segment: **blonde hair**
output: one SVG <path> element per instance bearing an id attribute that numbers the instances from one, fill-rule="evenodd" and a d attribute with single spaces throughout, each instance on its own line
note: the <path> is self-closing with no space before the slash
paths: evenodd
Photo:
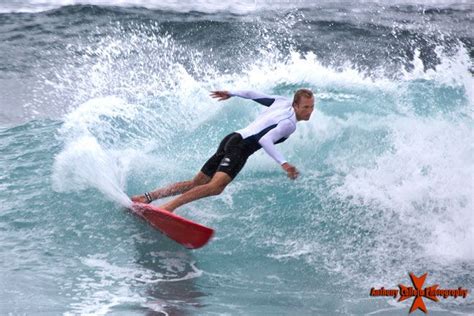
<path id="1" fill-rule="evenodd" d="M 313 93 L 311 90 L 302 88 L 296 91 L 294 95 L 293 104 L 299 104 L 300 101 L 302 97 L 311 98 L 313 97 Z"/>

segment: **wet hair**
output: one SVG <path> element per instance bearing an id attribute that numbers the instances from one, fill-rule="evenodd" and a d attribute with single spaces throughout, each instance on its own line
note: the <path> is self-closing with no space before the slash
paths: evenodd
<path id="1" fill-rule="evenodd" d="M 294 105 L 299 103 L 302 97 L 311 98 L 313 97 L 313 93 L 311 90 L 307 89 L 300 89 L 295 92 L 293 102 Z"/>

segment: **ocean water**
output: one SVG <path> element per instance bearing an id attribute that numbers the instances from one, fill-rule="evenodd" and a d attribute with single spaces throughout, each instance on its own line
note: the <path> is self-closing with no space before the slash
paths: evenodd
<path id="1" fill-rule="evenodd" d="M 318 2 L 202 1 L 110 1 L 12 0 L 0 3 L 0 315 L 407 315 L 412 301 L 369 297 L 371 287 L 398 288 L 399 284 L 411 285 L 408 273 L 428 274 L 425 285 L 439 284 L 441 288 L 474 288 L 474 223 L 473 26 L 474 8 L 471 1 Z M 251 122 L 264 107 L 238 97 L 221 103 L 209 98 L 209 91 L 217 89 L 248 89 L 289 96 L 301 86 L 314 90 L 317 100 L 311 121 L 301 122 L 290 140 L 277 146 L 301 172 L 300 178 L 291 182 L 269 156 L 259 152 L 251 157 L 246 167 L 221 195 L 193 202 L 178 209 L 176 213 L 214 228 L 217 234 L 205 248 L 190 251 L 171 241 L 126 210 L 130 196 L 194 176 L 225 135 Z M 441 298 L 439 303 L 424 299 L 431 315 L 474 315 L 474 299 L 471 291 L 467 298 Z"/>

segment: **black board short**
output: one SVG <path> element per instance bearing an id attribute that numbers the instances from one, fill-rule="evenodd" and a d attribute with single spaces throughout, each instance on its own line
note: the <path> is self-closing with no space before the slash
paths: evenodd
<path id="1" fill-rule="evenodd" d="M 233 132 L 222 139 L 217 150 L 213 156 L 211 156 L 201 169 L 203 173 L 212 178 L 213 175 L 218 171 L 226 173 L 233 179 L 238 174 L 245 164 L 248 158 L 251 154 L 246 149 L 241 135 L 237 133 Z"/>

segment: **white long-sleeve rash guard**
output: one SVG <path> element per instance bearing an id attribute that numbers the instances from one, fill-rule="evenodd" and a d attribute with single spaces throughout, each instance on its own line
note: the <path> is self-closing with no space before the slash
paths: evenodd
<path id="1" fill-rule="evenodd" d="M 237 131 L 242 137 L 247 146 L 255 151 L 261 148 L 279 164 L 287 162 L 281 153 L 276 149 L 275 144 L 285 141 L 296 129 L 296 115 L 292 106 L 292 100 L 282 96 L 268 95 L 259 92 L 247 91 L 229 91 L 230 96 L 238 96 L 247 99 L 251 99 L 269 108 L 258 116 L 251 124 L 244 128 Z"/>

